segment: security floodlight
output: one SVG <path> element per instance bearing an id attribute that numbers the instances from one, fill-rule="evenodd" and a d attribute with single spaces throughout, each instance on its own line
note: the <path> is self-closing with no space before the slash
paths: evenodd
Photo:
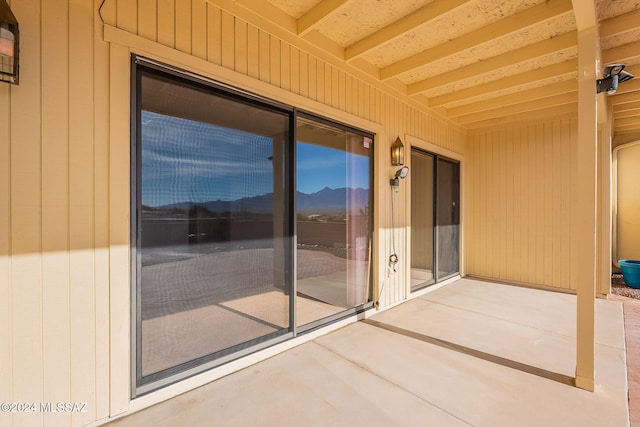
<path id="1" fill-rule="evenodd" d="M 407 177 L 409 170 L 408 166 L 403 166 L 403 167 L 397 170 L 395 174 L 394 178 L 390 179 L 390 185 L 396 187 L 399 185 L 399 180 Z"/>
<path id="2" fill-rule="evenodd" d="M 609 94 L 615 94 L 619 84 L 625 82 L 634 78 L 634 75 L 628 72 L 624 71 L 625 65 L 623 64 L 613 64 L 603 68 L 603 79 L 598 79 L 596 82 L 597 94 L 605 91 Z"/>

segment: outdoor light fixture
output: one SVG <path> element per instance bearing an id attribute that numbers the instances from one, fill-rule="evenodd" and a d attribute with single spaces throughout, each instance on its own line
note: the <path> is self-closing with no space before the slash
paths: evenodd
<path id="1" fill-rule="evenodd" d="M 624 71 L 625 65 L 623 64 L 615 64 L 607 66 L 603 70 L 603 79 L 599 79 L 596 81 L 597 89 L 597 94 L 605 91 L 609 94 L 615 94 L 619 83 L 625 82 L 634 78 L 634 75 L 628 72 Z"/>
<path id="2" fill-rule="evenodd" d="M 399 184 L 399 180 L 402 179 L 406 178 L 406 175 L 407 177 L 409 171 L 409 167 L 407 166 L 403 166 L 403 167 L 397 170 L 395 174 L 394 178 L 390 179 L 390 185 L 396 188 Z"/>
<path id="3" fill-rule="evenodd" d="M 0 0 L 0 81 L 15 84 L 19 84 L 19 36 L 18 23 L 9 6 L 5 0 Z"/>
<path id="4" fill-rule="evenodd" d="M 400 138 L 398 137 L 391 146 L 391 164 L 394 166 L 400 166 L 404 165 L 404 146 Z"/>

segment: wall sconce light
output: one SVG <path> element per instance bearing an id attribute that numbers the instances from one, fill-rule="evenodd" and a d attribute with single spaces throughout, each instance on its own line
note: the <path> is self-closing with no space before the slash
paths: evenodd
<path id="1" fill-rule="evenodd" d="M 0 81 L 15 84 L 19 84 L 19 36 L 18 23 L 6 0 L 0 0 Z"/>
<path id="2" fill-rule="evenodd" d="M 391 146 L 391 164 L 394 166 L 400 166 L 404 165 L 404 146 L 400 138 L 398 136 Z"/>

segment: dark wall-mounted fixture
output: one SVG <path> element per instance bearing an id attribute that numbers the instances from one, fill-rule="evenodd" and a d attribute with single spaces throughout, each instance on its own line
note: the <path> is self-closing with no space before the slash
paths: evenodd
<path id="1" fill-rule="evenodd" d="M 403 166 L 403 167 L 397 170 L 394 177 L 390 180 L 390 185 L 393 187 L 398 187 L 400 178 L 401 179 L 405 179 L 408 174 L 409 170 L 409 166 Z"/>
<path id="2" fill-rule="evenodd" d="M 18 23 L 6 0 L 0 0 L 0 81 L 18 85 L 19 81 L 19 34 Z"/>
<path id="3" fill-rule="evenodd" d="M 398 136 L 391 146 L 391 164 L 394 166 L 400 166 L 404 165 L 404 145 Z"/>
<path id="4" fill-rule="evenodd" d="M 625 82 L 634 78 L 634 75 L 628 72 L 624 71 L 625 65 L 623 64 L 613 64 L 603 68 L 603 78 L 596 81 L 597 87 L 597 94 L 605 91 L 609 94 L 613 94 L 616 93 L 619 83 Z"/>

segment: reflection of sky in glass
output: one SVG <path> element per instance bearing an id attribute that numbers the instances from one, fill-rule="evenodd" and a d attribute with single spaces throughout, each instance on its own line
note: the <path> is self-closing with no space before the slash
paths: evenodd
<path id="1" fill-rule="evenodd" d="M 216 200 L 228 201 L 270 193 L 273 188 L 273 169 L 269 157 L 273 155 L 272 139 L 263 136 L 170 116 L 142 111 L 142 205 L 158 206 L 182 202 L 204 202 Z"/>
<path id="2" fill-rule="evenodd" d="M 369 161 L 368 157 L 339 150 L 306 143 L 297 142 L 297 190 L 303 193 L 311 194 L 327 187 L 334 189 L 347 187 L 369 189 Z M 349 181 L 347 186 L 347 176 Z"/>
<path id="3" fill-rule="evenodd" d="M 205 202 L 218 200 L 229 201 L 271 193 L 273 189 L 273 170 L 271 160 L 273 149 L 271 138 L 242 131 L 155 113 L 142 110 L 142 205 L 159 206 L 184 202 Z M 330 148 L 299 142 L 297 146 L 297 190 L 310 195 L 326 187 L 334 189 L 347 187 L 369 189 L 369 161 L 368 157 Z"/>

